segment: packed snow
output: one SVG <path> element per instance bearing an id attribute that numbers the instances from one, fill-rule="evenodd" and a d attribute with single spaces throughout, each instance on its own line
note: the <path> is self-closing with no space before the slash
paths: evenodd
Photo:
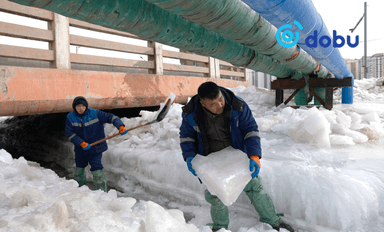
<path id="1" fill-rule="evenodd" d="M 314 231 L 328 232 L 345 231 L 357 231 L 378 232 L 384 229 L 384 103 L 383 86 L 378 85 L 374 79 L 355 81 L 353 105 L 335 104 L 333 110 L 301 107 L 296 109 L 283 105 L 274 107 L 274 96 L 259 92 L 253 87 L 239 87 L 231 89 L 248 103 L 259 126 L 263 156 L 260 174 L 265 191 L 272 197 L 277 213 L 285 213 L 282 219 L 299 232 Z M 174 104 L 163 121 L 131 131 L 127 135 L 108 140 L 109 150 L 104 153 L 102 160 L 111 189 L 108 193 L 91 190 L 86 186 L 79 188 L 75 180 L 60 178 L 51 170 L 42 168 L 36 163 L 20 158 L 14 160 L 6 150 L 0 150 L 0 231 L 83 231 L 178 232 L 211 232 L 210 227 L 206 225 L 211 222 L 209 205 L 204 198 L 205 185 L 190 173 L 182 157 L 179 141 L 179 128 L 181 124 L 181 105 Z M 267 224 L 259 222 L 258 216 L 245 194 L 241 193 L 236 202 L 229 206 L 230 219 L 229 230 L 223 229 L 219 232 L 270 232 L 275 231 Z M 140 117 L 122 119 L 128 129 L 151 120 L 156 116 L 156 112 L 142 111 Z M 105 128 L 107 136 L 116 133 L 116 128 L 106 123 Z M 74 168 L 73 158 L 63 157 L 63 162 L 73 162 L 64 167 Z M 334 99 L 338 101 L 341 92 L 336 90 Z M 0 118 L 0 126 L 6 126 L 5 118 Z M 89 182 L 93 178 L 88 169 L 87 175 Z"/>

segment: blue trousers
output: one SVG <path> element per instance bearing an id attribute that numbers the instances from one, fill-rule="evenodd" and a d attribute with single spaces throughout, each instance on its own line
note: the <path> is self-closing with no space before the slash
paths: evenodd
<path id="1" fill-rule="evenodd" d="M 85 168 L 88 164 L 88 162 L 91 166 L 90 172 L 91 171 L 95 171 L 101 169 L 103 169 L 103 165 L 101 163 L 102 153 L 96 153 L 89 151 L 83 151 L 75 154 L 75 157 L 76 167 Z"/>

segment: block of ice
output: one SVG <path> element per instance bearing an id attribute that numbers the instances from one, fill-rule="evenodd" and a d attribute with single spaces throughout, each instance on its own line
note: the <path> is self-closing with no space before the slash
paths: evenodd
<path id="1" fill-rule="evenodd" d="M 183 214 L 180 210 L 172 209 L 174 210 L 167 210 L 152 201 L 145 202 L 145 209 L 146 213 L 145 220 L 146 224 L 145 225 L 145 231 L 148 232 L 181 232 L 179 231 L 186 232 L 199 232 L 199 229 L 195 225 L 186 223 Z"/>
<path id="2" fill-rule="evenodd" d="M 192 166 L 195 170 L 197 175 L 207 187 L 211 194 L 216 195 L 224 204 L 228 206 L 234 203 L 237 199 L 247 184 L 251 179 L 251 173 L 249 170 L 249 157 L 243 152 L 230 146 L 220 151 L 212 153 L 207 156 L 196 155 L 196 156 L 192 161 Z"/>
<path id="3" fill-rule="evenodd" d="M 2 149 L 0 149 L 0 161 L 5 162 L 3 163 L 11 164 L 13 162 L 13 158 L 12 158 L 11 154 L 9 154 L 6 150 Z"/>

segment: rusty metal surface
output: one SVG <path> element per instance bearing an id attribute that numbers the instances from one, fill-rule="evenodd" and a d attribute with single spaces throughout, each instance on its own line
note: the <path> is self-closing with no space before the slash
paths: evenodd
<path id="1" fill-rule="evenodd" d="M 70 70 L 47 69 L 43 68 L 29 68 L 9 66 L 0 66 L 0 116 L 12 116 L 51 113 L 68 112 L 72 110 L 71 105 L 74 97 L 81 95 L 87 98 L 91 108 L 102 109 L 123 108 L 153 106 L 157 106 L 166 99 L 170 92 L 174 92 L 176 96 L 175 103 L 186 103 L 187 99 L 197 93 L 197 89 L 200 84 L 209 80 L 214 81 L 216 79 L 196 77 L 152 75 L 146 74 L 132 74 L 109 72 Z M 245 82 L 235 81 L 224 79 L 217 79 L 216 84 L 226 87 L 235 87 L 241 85 L 248 86 L 249 84 Z"/>

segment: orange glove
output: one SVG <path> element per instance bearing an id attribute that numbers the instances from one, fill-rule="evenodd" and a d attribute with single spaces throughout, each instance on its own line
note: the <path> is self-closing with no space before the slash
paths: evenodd
<path id="1" fill-rule="evenodd" d="M 128 131 L 126 131 L 125 126 L 124 127 L 123 125 L 119 127 L 119 131 L 121 135 L 124 135 L 128 133 Z"/>
<path id="2" fill-rule="evenodd" d="M 85 142 L 83 142 L 79 145 L 85 150 L 87 150 L 91 148 L 89 144 Z"/>

